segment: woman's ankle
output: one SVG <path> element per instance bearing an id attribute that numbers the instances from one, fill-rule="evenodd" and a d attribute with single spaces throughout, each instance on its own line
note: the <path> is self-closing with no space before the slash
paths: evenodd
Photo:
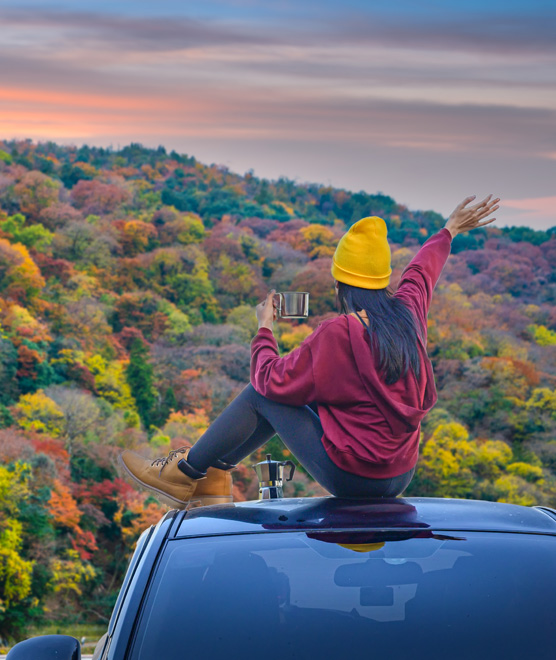
<path id="1" fill-rule="evenodd" d="M 237 466 L 238 465 L 229 463 L 221 459 L 216 459 L 212 462 L 211 467 L 226 471 L 231 470 L 237 467 Z"/>
<path id="2" fill-rule="evenodd" d="M 178 463 L 178 467 L 184 474 L 192 479 L 197 480 L 205 478 L 207 475 L 207 473 L 199 470 L 193 466 L 190 462 L 182 458 Z"/>

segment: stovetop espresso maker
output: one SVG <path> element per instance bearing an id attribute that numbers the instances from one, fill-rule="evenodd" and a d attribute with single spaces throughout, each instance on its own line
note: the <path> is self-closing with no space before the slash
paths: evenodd
<path id="1" fill-rule="evenodd" d="M 284 467 L 289 466 L 290 471 L 286 481 L 291 481 L 295 471 L 295 464 L 290 460 L 280 462 L 272 460 L 271 454 L 267 454 L 265 460 L 252 466 L 256 473 L 259 480 L 259 500 L 283 498 Z"/>

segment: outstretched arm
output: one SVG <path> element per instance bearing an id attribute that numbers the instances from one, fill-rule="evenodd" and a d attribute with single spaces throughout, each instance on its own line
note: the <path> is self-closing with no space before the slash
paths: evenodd
<path id="1" fill-rule="evenodd" d="M 473 206 L 467 206 L 473 200 L 474 196 L 464 199 L 456 208 L 451 215 L 444 228 L 428 239 L 407 267 L 403 271 L 396 295 L 411 307 L 425 330 L 427 326 L 426 321 L 432 298 L 432 293 L 450 253 L 451 241 L 458 234 L 493 222 L 495 218 L 485 220 L 492 212 L 499 208 L 497 204 L 499 198 L 492 200 L 491 194 L 481 202 Z"/>
<path id="2" fill-rule="evenodd" d="M 452 237 L 450 231 L 445 227 L 431 237 L 424 243 L 408 265 L 403 270 L 395 296 L 403 301 L 407 306 L 411 308 L 419 320 L 423 328 L 426 329 L 426 320 L 431 302 L 433 291 L 439 278 L 450 253 Z"/>

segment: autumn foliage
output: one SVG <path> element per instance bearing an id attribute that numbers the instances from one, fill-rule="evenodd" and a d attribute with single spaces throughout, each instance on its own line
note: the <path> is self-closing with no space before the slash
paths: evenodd
<path id="1" fill-rule="evenodd" d="M 336 314 L 330 258 L 342 233 L 362 216 L 379 215 L 386 220 L 392 250 L 393 286 L 420 245 L 446 222 L 436 212 L 413 212 L 386 195 L 358 193 L 288 180 L 266 181 L 249 173 L 241 177 L 218 165 L 207 166 L 186 155 L 131 144 L 118 151 L 85 146 L 80 148 L 13 140 L 0 143 L 0 599 L 0 637 L 16 636 L 32 623 L 69 619 L 106 623 L 136 539 L 144 528 L 158 521 L 165 508 L 120 477 L 116 458 L 123 448 L 133 448 L 152 458 L 197 441 L 213 419 L 249 382 L 250 341 L 257 328 L 253 308 L 269 289 L 309 291 L 311 315 L 306 322 L 278 322 L 274 329 L 282 352 L 294 350 L 321 321 Z M 429 351 L 434 365 L 440 401 L 423 423 L 420 463 L 407 495 L 450 496 L 556 507 L 556 231 L 489 227 L 455 238 L 429 314 Z M 234 472 L 234 494 L 237 501 L 257 497 L 257 485 L 249 465 L 263 457 L 260 449 Z M 301 468 L 285 494 L 313 496 L 325 492 Z M 266 447 L 277 459 L 289 456 L 277 436 Z"/>

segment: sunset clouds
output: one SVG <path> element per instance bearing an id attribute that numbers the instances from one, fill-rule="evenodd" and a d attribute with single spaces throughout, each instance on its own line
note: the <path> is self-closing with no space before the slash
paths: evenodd
<path id="1" fill-rule="evenodd" d="M 239 172 L 252 167 L 259 176 L 288 176 L 373 192 L 380 190 L 413 207 L 433 208 L 445 214 L 465 194 L 493 192 L 512 201 L 553 197 L 556 165 L 556 12 L 545 3 L 489 3 L 488 12 L 475 2 L 429 3 L 417 13 L 415 3 L 399 2 L 395 16 L 384 3 L 348 2 L 340 12 L 338 3 L 237 1 L 196 3 L 123 1 L 44 4 L 24 1 L 0 4 L 0 137 L 121 146 L 132 141 L 190 153 L 205 161 L 224 163 Z M 499 223 L 525 222 L 539 227 L 556 225 L 553 206 L 528 209 L 513 205 Z"/>

